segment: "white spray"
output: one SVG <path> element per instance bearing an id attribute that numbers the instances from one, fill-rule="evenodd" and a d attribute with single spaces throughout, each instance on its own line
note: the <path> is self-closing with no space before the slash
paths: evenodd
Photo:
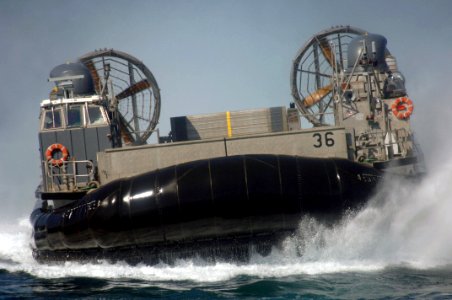
<path id="1" fill-rule="evenodd" d="M 395 264 L 406 264 L 417 267 L 431 267 L 452 263 L 452 234 L 450 230 L 452 223 L 450 215 L 452 208 L 452 159 L 419 183 L 400 180 L 386 183 L 383 188 L 390 190 L 383 200 L 378 197 L 369 203 L 368 207 L 354 216 L 349 216 L 340 224 L 332 228 L 328 228 L 311 219 L 306 219 L 301 222 L 298 235 L 287 240 L 284 251 L 293 251 L 294 249 L 303 254 L 301 260 L 305 262 L 333 262 L 343 264 L 360 262 L 370 265 L 378 265 L 385 266 Z"/>

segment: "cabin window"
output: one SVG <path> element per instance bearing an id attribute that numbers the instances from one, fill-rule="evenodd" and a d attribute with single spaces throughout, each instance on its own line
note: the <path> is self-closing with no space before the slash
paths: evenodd
<path id="1" fill-rule="evenodd" d="M 47 130 L 69 128 L 81 128 L 104 125 L 108 125 L 108 116 L 103 107 L 98 105 L 88 104 L 89 103 L 80 104 L 68 104 L 60 106 L 47 108 L 41 112 L 41 126 L 42 130 Z"/>
<path id="2" fill-rule="evenodd" d="M 92 125 L 97 125 L 106 124 L 106 122 L 102 113 L 101 108 L 102 107 L 96 106 L 88 106 L 88 112 L 89 124 Z"/>
<path id="3" fill-rule="evenodd" d="M 62 110 L 60 109 L 52 109 L 54 108 L 45 111 L 45 112 L 43 128 L 46 129 L 54 129 L 61 128 L 62 126 Z"/>
<path id="4" fill-rule="evenodd" d="M 83 126 L 83 119 L 82 108 L 84 108 L 80 105 L 73 105 L 69 107 L 67 113 L 68 118 L 67 119 L 67 126 L 70 127 L 79 127 Z"/>

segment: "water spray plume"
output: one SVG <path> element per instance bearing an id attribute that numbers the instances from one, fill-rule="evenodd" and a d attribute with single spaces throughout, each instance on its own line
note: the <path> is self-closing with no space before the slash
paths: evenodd
<path id="1" fill-rule="evenodd" d="M 406 264 L 417 267 L 424 268 L 439 266 L 446 264 L 452 264 L 452 236 L 449 230 L 452 224 L 449 214 L 452 209 L 451 193 L 452 171 L 452 159 L 450 159 L 420 182 L 416 182 L 400 179 L 387 180 L 382 187 L 383 193 L 375 196 L 366 208 L 354 215 L 350 214 L 339 224 L 333 227 L 328 227 L 319 223 L 314 219 L 307 218 L 301 221 L 297 235 L 285 241 L 284 252 L 301 254 L 300 260 L 304 262 L 333 262 L 341 264 L 349 264 L 355 262 L 365 262 L 369 264 L 386 266 L 391 265 Z"/>

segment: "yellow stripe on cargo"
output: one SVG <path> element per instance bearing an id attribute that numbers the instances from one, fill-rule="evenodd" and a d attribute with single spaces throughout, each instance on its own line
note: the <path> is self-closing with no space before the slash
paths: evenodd
<path id="1" fill-rule="evenodd" d="M 226 114 L 227 125 L 227 129 L 228 137 L 232 137 L 232 131 L 231 122 L 231 118 L 230 111 L 227 111 Z"/>

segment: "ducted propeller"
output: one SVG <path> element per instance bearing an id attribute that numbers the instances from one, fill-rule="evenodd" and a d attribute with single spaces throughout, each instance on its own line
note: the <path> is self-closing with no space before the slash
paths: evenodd
<path id="1" fill-rule="evenodd" d="M 118 121 L 121 138 L 124 143 L 137 145 L 146 144 L 148 139 L 154 131 L 159 119 L 160 109 L 160 91 L 154 76 L 146 66 L 136 58 L 126 53 L 111 49 L 103 49 L 88 53 L 79 58 L 87 67 L 90 71 L 92 75 L 97 93 L 105 99 L 110 99 L 109 107 L 113 112 L 119 116 Z"/>
<path id="2" fill-rule="evenodd" d="M 338 70 L 343 70 L 349 42 L 358 35 L 362 35 L 366 32 L 358 28 L 354 28 L 349 26 L 337 26 L 314 35 L 300 49 L 297 53 L 292 65 L 291 78 L 291 89 L 295 104 L 303 116 L 315 126 L 331 125 L 335 124 L 333 102 L 335 93 L 333 78 Z"/>

